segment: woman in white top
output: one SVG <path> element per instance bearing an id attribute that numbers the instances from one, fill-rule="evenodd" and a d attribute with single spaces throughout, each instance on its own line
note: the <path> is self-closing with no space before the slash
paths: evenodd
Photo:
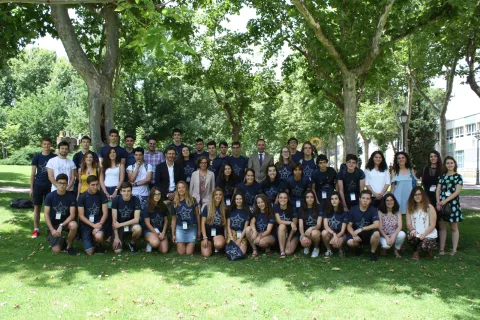
<path id="1" fill-rule="evenodd" d="M 116 150 L 111 147 L 107 154 L 108 156 L 103 160 L 103 164 L 102 169 L 100 172 L 100 183 L 101 187 L 110 203 L 118 194 L 119 186 L 123 183 L 125 176 L 125 170 L 124 166 L 117 158 Z"/>
<path id="2" fill-rule="evenodd" d="M 373 196 L 371 204 L 377 208 L 379 204 L 390 185 L 390 178 L 387 164 L 384 156 L 381 151 L 374 151 L 371 155 L 364 171 L 365 175 L 365 185 L 367 189 L 371 191 Z"/>
<path id="3" fill-rule="evenodd" d="M 435 228 L 436 224 L 436 212 L 432 205 L 429 204 L 428 196 L 422 187 L 417 186 L 413 188 L 408 200 L 407 215 L 406 220 L 409 233 L 408 240 L 413 247 L 413 252 L 412 259 L 418 260 L 420 250 L 426 252 L 428 258 L 433 256 L 432 250 L 438 245 L 436 240 L 438 236 L 437 231 Z"/>

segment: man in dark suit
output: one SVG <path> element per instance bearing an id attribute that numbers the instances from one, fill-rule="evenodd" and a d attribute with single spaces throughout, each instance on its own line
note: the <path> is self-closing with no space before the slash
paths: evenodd
<path id="1" fill-rule="evenodd" d="M 174 163 L 176 155 L 176 151 L 175 147 L 169 146 L 166 150 L 166 161 L 161 163 L 156 166 L 155 175 L 155 184 L 160 190 L 162 194 L 163 199 L 172 201 L 174 198 L 174 193 L 176 189 L 176 185 L 179 181 L 184 180 L 184 170 L 182 166 L 178 164 Z"/>
<path id="2" fill-rule="evenodd" d="M 274 161 L 273 156 L 265 152 L 266 146 L 264 139 L 257 139 L 257 152 L 251 155 L 248 162 L 248 168 L 252 168 L 255 172 L 255 178 L 259 183 L 265 179 L 268 171 L 268 166 L 273 165 Z"/>

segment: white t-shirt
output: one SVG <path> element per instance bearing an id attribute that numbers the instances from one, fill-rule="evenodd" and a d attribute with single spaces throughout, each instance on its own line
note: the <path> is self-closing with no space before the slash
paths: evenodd
<path id="1" fill-rule="evenodd" d="M 371 187 L 375 193 L 380 193 L 383 189 L 386 184 L 390 185 L 391 184 L 389 172 L 388 170 L 383 171 L 385 172 L 378 171 L 374 168 L 371 172 L 369 169 L 365 169 L 367 170 L 364 170 L 365 176 L 365 185 L 370 185 Z"/>
<path id="2" fill-rule="evenodd" d="M 47 169 L 53 169 L 54 174 L 54 178 L 55 178 L 60 174 L 65 173 L 68 177 L 68 183 L 70 183 L 73 178 L 72 173 L 72 169 L 76 169 L 76 165 L 75 164 L 72 160 L 66 159 L 62 159 L 57 156 L 49 160 L 46 165 Z M 51 191 L 53 191 L 57 190 L 56 186 L 52 184 Z"/>
<path id="3" fill-rule="evenodd" d="M 149 172 L 153 172 L 153 169 L 151 165 L 144 162 L 139 170 L 136 178 L 135 181 L 136 182 L 143 180 L 147 177 L 147 173 Z M 147 196 L 149 195 L 149 191 L 148 184 L 144 184 L 146 185 L 134 186 L 132 190 L 132 195 L 137 196 Z M 133 172 L 135 170 L 136 164 L 136 163 L 127 167 L 127 173 Z"/>

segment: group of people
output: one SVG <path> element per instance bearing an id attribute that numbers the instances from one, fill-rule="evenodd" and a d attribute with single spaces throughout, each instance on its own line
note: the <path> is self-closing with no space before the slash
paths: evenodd
<path id="1" fill-rule="evenodd" d="M 64 251 L 72 255 L 77 254 L 72 246 L 74 239 L 80 237 L 86 254 L 105 253 L 105 243 L 110 243 L 114 252 L 119 254 L 126 246 L 130 252 L 137 252 L 137 241 L 143 236 L 146 242 L 146 252 L 169 252 L 169 235 L 179 255 L 192 254 L 199 241 L 201 254 L 206 257 L 223 250 L 231 240 L 245 253 L 250 249 L 253 257 L 263 250 L 267 253 L 278 246 L 281 258 L 293 254 L 300 244 L 304 254 L 319 257 L 323 242 L 325 258 L 332 256 L 334 250 L 343 257 L 347 247 L 360 256 L 364 245 L 369 246 L 371 261 L 377 261 L 377 248 L 383 256 L 392 247 L 397 258 L 401 256 L 405 239 L 413 245 L 413 259 L 418 259 L 421 251 L 431 256 L 439 235 L 440 255 L 445 255 L 447 222 L 452 232 L 452 255 L 456 254 L 459 238 L 458 224 L 462 219 L 459 196 L 463 183 L 454 158 L 448 157 L 442 162 L 439 152 L 430 153 L 429 164 L 423 171 L 420 186 L 406 152 L 395 153 L 392 173 L 388 170 L 384 154 L 379 151 L 373 152 L 364 170 L 359 169 L 356 155 L 348 154 L 338 173 L 328 165 L 328 158 L 322 154 L 316 156 L 314 146 L 307 140 L 298 152 L 298 140 L 292 137 L 282 149 L 277 163 L 267 151 L 264 139 L 257 140 L 257 151 L 248 158 L 241 155 L 241 142 L 233 141 L 230 156 L 227 143 L 221 141 L 217 155 L 217 143 L 208 141 L 206 152 L 203 139 L 196 139 L 193 153 L 183 142 L 181 129 L 173 129 L 173 142 L 163 152 L 156 150 L 156 138 L 148 138 L 148 150 L 135 146 L 135 137 L 125 136 L 125 148 L 119 147 L 119 132 L 113 128 L 109 133 L 109 143 L 103 147 L 98 155 L 90 150 L 91 139 L 85 135 L 81 140 L 81 149 L 71 160 L 67 159 L 69 146 L 65 141 L 58 144 L 58 156 L 51 153 L 51 139 L 42 139 L 42 152 L 33 157 L 30 194 L 34 200 L 34 228 L 32 239 L 39 236 L 40 211 L 43 203 L 48 240 L 54 252 Z M 407 233 L 403 229 L 402 215 L 406 215 Z M 61 234 L 68 231 L 66 239 Z"/>

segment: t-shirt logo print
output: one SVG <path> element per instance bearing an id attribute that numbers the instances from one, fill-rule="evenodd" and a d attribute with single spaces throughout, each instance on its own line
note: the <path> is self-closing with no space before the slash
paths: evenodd
<path id="1" fill-rule="evenodd" d="M 339 229 L 339 226 L 341 222 L 335 219 L 337 218 L 333 217 L 330 220 L 329 218 L 328 224 L 332 229 L 337 230 Z M 362 220 L 364 220 L 363 218 Z"/>
<path id="2" fill-rule="evenodd" d="M 316 225 L 315 221 L 312 216 L 309 216 L 306 222 L 306 224 L 310 226 L 315 225 Z"/>
<path id="3" fill-rule="evenodd" d="M 274 187 L 271 187 L 267 190 L 265 190 L 265 194 L 270 198 L 272 198 L 272 196 L 274 196 L 276 192 L 276 189 Z"/>
<path id="4" fill-rule="evenodd" d="M 41 173 L 45 173 L 47 172 L 47 168 L 46 166 L 48 161 L 43 162 L 45 163 L 39 165 L 39 168 Z"/>
<path id="5" fill-rule="evenodd" d="M 221 220 L 220 214 L 217 211 L 215 217 L 215 218 L 213 222 L 213 225 L 221 226 L 222 225 Z"/>
<path id="6" fill-rule="evenodd" d="M 281 168 L 283 169 L 278 170 L 279 175 L 280 173 L 280 178 L 283 180 L 288 178 L 290 175 L 290 173 L 286 167 Z"/>
<path id="7" fill-rule="evenodd" d="M 284 221 L 290 221 L 290 219 L 284 212 L 280 215 L 280 219 Z"/>
<path id="8" fill-rule="evenodd" d="M 193 210 L 186 207 L 182 206 L 182 207 L 178 212 L 177 214 L 180 216 L 183 221 L 188 220 L 190 219 L 192 211 Z"/>
<path id="9" fill-rule="evenodd" d="M 297 185 L 298 186 L 294 186 L 296 187 L 292 189 L 292 195 L 296 198 L 300 198 L 302 193 L 303 189 L 301 188 Z"/>
<path id="10" fill-rule="evenodd" d="M 311 177 L 311 175 L 313 171 L 313 169 L 308 166 L 306 166 L 303 170 L 304 175 L 307 177 Z"/>
<path id="11" fill-rule="evenodd" d="M 66 215 L 66 210 L 67 212 L 68 207 L 63 205 L 64 204 L 60 201 L 56 207 L 53 207 L 53 209 L 57 212 L 55 213 L 59 213 L 63 216 L 64 215 Z"/>
<path id="12" fill-rule="evenodd" d="M 241 224 L 243 220 L 238 214 L 233 218 L 230 218 L 231 226 L 233 228 L 241 228 Z"/>
<path id="13" fill-rule="evenodd" d="M 366 221 L 365 220 L 363 217 L 362 220 L 361 219 L 358 223 L 357 221 L 357 226 L 360 228 L 364 228 L 364 227 L 369 225 L 370 224 Z"/>
<path id="14" fill-rule="evenodd" d="M 95 202 L 92 207 L 87 209 L 89 215 L 91 215 L 96 216 L 99 212 L 99 207 Z"/>
<path id="15" fill-rule="evenodd" d="M 163 222 L 164 220 L 158 215 L 156 215 L 155 218 L 151 219 L 152 225 L 155 227 L 161 227 L 163 226 Z"/>
<path id="16" fill-rule="evenodd" d="M 255 197 L 248 192 L 245 195 L 245 199 L 247 203 L 253 203 Z"/>
<path id="17" fill-rule="evenodd" d="M 189 167 L 191 166 L 187 164 L 184 168 L 184 172 L 186 175 L 190 175 L 196 170 L 192 167 Z"/>
<path id="18" fill-rule="evenodd" d="M 243 169 L 241 168 L 236 164 L 233 166 L 233 169 L 237 175 L 240 175 L 240 171 Z"/>
<path id="19" fill-rule="evenodd" d="M 124 208 L 119 210 L 121 218 L 129 218 L 132 211 L 127 205 Z"/>
<path id="20" fill-rule="evenodd" d="M 267 226 L 267 225 L 263 220 L 259 222 L 258 221 L 257 227 L 258 225 L 258 230 L 256 231 L 260 232 L 264 232 L 266 230 Z"/>

